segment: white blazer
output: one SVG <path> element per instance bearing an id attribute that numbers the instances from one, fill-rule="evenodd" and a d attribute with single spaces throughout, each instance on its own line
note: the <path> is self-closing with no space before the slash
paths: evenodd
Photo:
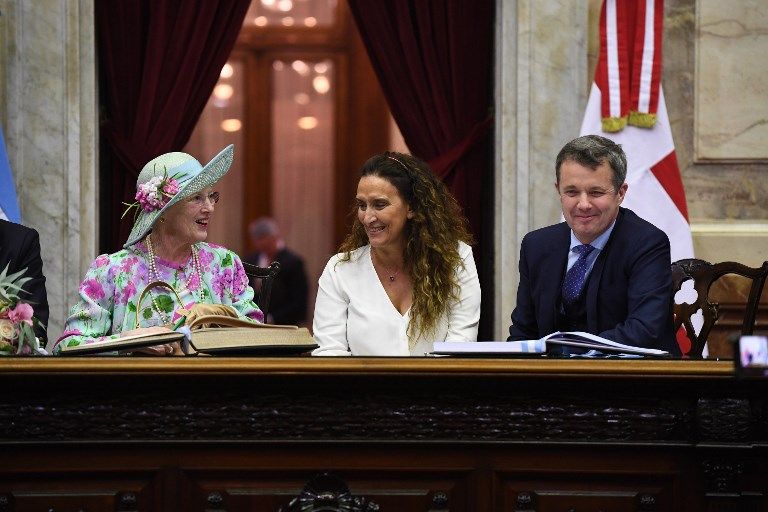
<path id="1" fill-rule="evenodd" d="M 426 338 L 422 335 L 409 346 L 407 331 L 410 320 L 410 308 L 403 316 L 393 305 L 377 275 L 372 262 L 370 244 L 352 251 L 350 261 L 340 261 L 341 253 L 331 257 L 320 278 L 314 314 L 313 327 L 314 338 L 319 346 L 312 355 L 398 356 L 419 355 L 432 351 L 432 342 L 437 341 L 477 341 L 481 296 L 480 285 L 471 247 L 460 241 L 459 252 L 463 262 L 456 270 L 460 292 L 460 300 L 450 305 L 448 310 L 438 322 L 434 333 Z"/>

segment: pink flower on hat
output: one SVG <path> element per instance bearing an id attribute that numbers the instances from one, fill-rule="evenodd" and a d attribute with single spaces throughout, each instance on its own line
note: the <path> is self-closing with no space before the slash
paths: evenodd
<path id="1" fill-rule="evenodd" d="M 140 207 L 146 212 L 150 212 L 162 209 L 173 196 L 178 193 L 180 189 L 179 182 L 172 177 L 166 175 L 162 176 L 156 176 L 150 179 L 145 183 L 138 185 L 138 189 L 135 197 Z"/>

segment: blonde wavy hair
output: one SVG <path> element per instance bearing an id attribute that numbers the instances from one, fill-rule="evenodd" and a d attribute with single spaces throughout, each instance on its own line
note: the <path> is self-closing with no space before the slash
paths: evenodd
<path id="1" fill-rule="evenodd" d="M 437 323 L 453 301 L 458 301 L 460 292 L 455 271 L 463 262 L 459 253 L 459 240 L 471 245 L 474 241 L 468 230 L 467 222 L 458 203 L 445 186 L 434 174 L 425 162 L 410 155 L 394 152 L 386 152 L 370 158 L 361 168 L 361 177 L 376 176 L 385 179 L 394 186 L 413 212 L 413 216 L 405 225 L 405 240 L 404 265 L 410 269 L 413 286 L 413 302 L 411 308 L 411 319 L 408 329 L 408 336 L 411 341 L 422 335 L 434 334 Z M 351 252 L 369 243 L 365 229 L 356 214 L 357 204 L 352 207 L 353 227 L 339 248 L 342 261 L 350 261 Z"/>

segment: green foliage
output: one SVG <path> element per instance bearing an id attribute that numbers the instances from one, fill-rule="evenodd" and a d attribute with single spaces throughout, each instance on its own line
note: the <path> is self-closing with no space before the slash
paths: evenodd
<path id="1" fill-rule="evenodd" d="M 163 311 L 169 313 L 173 311 L 174 307 L 173 299 L 168 295 L 159 295 L 156 301 L 159 308 Z"/>

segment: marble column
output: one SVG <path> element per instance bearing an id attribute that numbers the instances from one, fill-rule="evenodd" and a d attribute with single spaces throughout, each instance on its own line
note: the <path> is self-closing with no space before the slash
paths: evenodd
<path id="1" fill-rule="evenodd" d="M 496 0 L 496 89 L 495 234 L 494 238 L 495 254 L 494 335 L 495 339 L 505 339 L 519 279 L 518 266 L 520 241 L 527 231 L 558 222 L 560 215 L 559 201 L 554 189 L 554 158 L 564 144 L 578 135 L 587 97 L 587 4 L 565 0 L 543 2 L 534 0 Z"/>
<path id="2" fill-rule="evenodd" d="M 79 282 L 96 253 L 97 191 L 97 92 L 96 88 L 94 6 L 93 0 L 0 0 L 0 108 L 10 162 L 14 175 L 22 216 L 22 223 L 39 230 L 50 310 L 49 339 L 55 339 L 61 332 L 68 308 L 75 302 Z"/>

